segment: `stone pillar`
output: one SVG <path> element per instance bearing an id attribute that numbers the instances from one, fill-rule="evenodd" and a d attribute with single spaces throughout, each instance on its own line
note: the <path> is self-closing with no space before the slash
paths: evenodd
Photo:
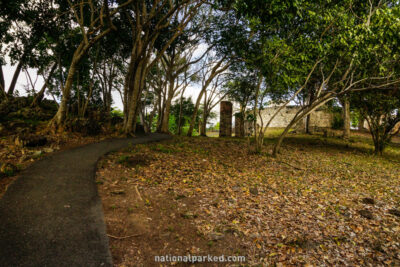
<path id="1" fill-rule="evenodd" d="M 232 103 L 228 101 L 221 101 L 220 106 L 220 125 L 219 136 L 222 137 L 231 137 L 232 135 Z"/>
<path id="2" fill-rule="evenodd" d="M 235 116 L 235 137 L 244 137 L 245 132 L 244 127 L 244 122 L 240 113 L 236 113 Z"/>

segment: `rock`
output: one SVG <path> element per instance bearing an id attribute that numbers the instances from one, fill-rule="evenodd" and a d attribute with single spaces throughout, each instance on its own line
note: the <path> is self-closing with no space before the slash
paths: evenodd
<path id="1" fill-rule="evenodd" d="M 374 205 L 375 204 L 375 200 L 371 198 L 364 198 L 360 201 L 365 204 Z"/>
<path id="2" fill-rule="evenodd" d="M 257 187 L 251 187 L 253 188 L 249 188 L 251 189 L 249 190 L 251 194 L 255 195 L 256 196 L 257 196 L 259 192 L 258 191 Z"/>
<path id="3" fill-rule="evenodd" d="M 367 219 L 373 219 L 374 217 L 371 211 L 367 210 L 360 210 L 359 213 L 361 216 Z"/>
<path id="4" fill-rule="evenodd" d="M 50 153 L 54 152 L 54 149 L 46 147 L 47 148 L 43 148 L 43 151 L 46 153 Z"/>
<path id="5" fill-rule="evenodd" d="M 389 214 L 399 217 L 400 217 L 400 211 L 396 209 L 391 209 L 387 211 L 389 212 Z"/>
<path id="6" fill-rule="evenodd" d="M 224 234 L 220 233 L 212 232 L 214 233 L 210 233 L 209 235 L 209 239 L 213 241 L 217 241 L 222 239 L 226 236 Z"/>

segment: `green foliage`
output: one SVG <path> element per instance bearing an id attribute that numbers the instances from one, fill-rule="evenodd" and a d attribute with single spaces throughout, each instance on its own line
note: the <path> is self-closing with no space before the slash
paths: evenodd
<path id="1" fill-rule="evenodd" d="M 185 135 L 187 132 L 187 128 L 188 130 L 190 120 L 195 108 L 195 106 L 191 97 L 187 98 L 183 97 L 182 102 L 182 111 L 181 108 L 181 100 L 179 99 L 171 106 L 170 125 L 172 125 L 171 127 L 175 128 L 176 129 L 174 133 L 178 133 L 179 117 L 181 111 L 182 113 L 181 123 L 182 131 L 182 135 L 185 131 Z M 197 129 L 202 115 L 202 109 L 201 107 L 196 117 L 195 125 L 195 129 Z M 171 122 L 171 118 L 173 118 L 174 122 L 174 123 Z"/>
<path id="2" fill-rule="evenodd" d="M 168 123 L 169 132 L 173 133 L 174 134 L 178 133 L 177 132 L 178 127 L 177 120 L 173 114 L 169 116 L 169 125 Z"/>
<path id="3" fill-rule="evenodd" d="M 393 90 L 389 90 L 376 92 L 372 90 L 365 91 L 352 95 L 351 102 L 354 107 L 358 109 L 359 112 L 368 122 L 375 148 L 375 154 L 382 154 L 384 150 L 390 142 L 392 137 L 400 131 L 400 127 L 398 125 L 400 122 L 400 93 L 397 88 Z"/>
<path id="4" fill-rule="evenodd" d="M 124 116 L 123 112 L 121 110 L 117 109 L 112 109 L 111 112 L 111 117 L 116 117 L 123 118 Z"/>
<path id="5" fill-rule="evenodd" d="M 350 114 L 351 122 L 351 126 L 355 128 L 358 127 L 361 117 L 360 114 L 361 113 L 357 110 L 353 111 L 352 110 Z"/>

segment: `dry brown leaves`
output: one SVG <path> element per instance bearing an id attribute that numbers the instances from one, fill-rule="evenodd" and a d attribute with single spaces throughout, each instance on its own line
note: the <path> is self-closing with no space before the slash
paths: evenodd
<path id="1" fill-rule="evenodd" d="M 101 162 L 97 179 L 102 197 L 109 231 L 120 236 L 137 233 L 125 222 L 134 213 L 149 217 L 139 225 L 147 228 L 144 232 L 147 236 L 146 244 L 140 243 L 139 237 L 128 241 L 111 240 L 111 249 L 117 265 L 148 265 L 155 255 L 186 253 L 190 247 L 198 248 L 196 254 L 221 253 L 228 255 L 245 255 L 247 260 L 246 264 L 274 264 L 286 266 L 299 265 L 372 265 L 400 265 L 400 219 L 391 210 L 400 208 L 400 165 L 392 160 L 374 157 L 350 146 L 330 145 L 327 141 L 312 137 L 293 137 L 286 145 L 281 156 L 277 159 L 269 157 L 267 153 L 259 155 L 249 153 L 245 140 L 206 138 L 179 138 L 161 143 L 137 146 L 109 156 Z M 177 236 L 164 236 L 167 227 L 178 228 L 182 231 L 196 231 L 196 235 L 181 232 L 182 240 L 177 243 L 169 241 Z M 179 227 L 182 218 L 191 225 Z M 167 247 L 160 246 L 155 236 L 164 243 L 168 243 Z M 144 204 L 139 208 L 139 195 Z M 372 198 L 373 203 L 364 198 Z M 266 145 L 267 152 L 271 147 Z"/>

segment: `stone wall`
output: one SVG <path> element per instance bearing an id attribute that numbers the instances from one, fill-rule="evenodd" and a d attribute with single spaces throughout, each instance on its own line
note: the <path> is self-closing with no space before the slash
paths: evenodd
<path id="1" fill-rule="evenodd" d="M 333 114 L 324 107 L 322 107 L 311 113 L 310 122 L 310 129 L 321 128 L 331 128 L 333 119 Z M 283 108 L 272 121 L 269 127 L 274 128 L 285 128 L 289 124 L 301 107 L 296 106 L 288 106 Z M 279 109 L 278 105 L 273 107 L 269 107 L 261 111 L 261 118 L 258 116 L 258 124 L 259 126 L 262 117 L 264 128 L 272 116 Z M 306 118 L 304 118 L 299 124 L 295 126 L 296 129 L 303 130 L 305 129 Z M 250 126 L 251 128 L 251 124 L 247 122 L 245 126 L 246 135 Z"/>
<path id="2" fill-rule="evenodd" d="M 244 123 L 242 123 L 242 117 L 240 113 L 236 114 L 235 115 L 235 137 L 244 137 L 245 134 Z"/>
<path id="3" fill-rule="evenodd" d="M 221 101 L 220 106 L 220 129 L 219 136 L 222 137 L 231 137 L 232 135 L 232 103 L 228 101 Z"/>

